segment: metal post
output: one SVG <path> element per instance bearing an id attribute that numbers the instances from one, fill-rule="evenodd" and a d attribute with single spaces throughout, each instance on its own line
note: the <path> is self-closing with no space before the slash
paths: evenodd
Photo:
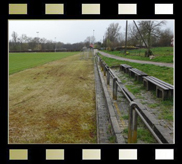
<path id="1" fill-rule="evenodd" d="M 110 75 L 109 68 L 107 68 L 107 85 L 111 84 L 110 83 Z"/>
<path id="2" fill-rule="evenodd" d="M 120 64 L 120 71 L 122 71 L 122 66 Z"/>
<path id="3" fill-rule="evenodd" d="M 38 36 L 39 32 L 37 32 L 37 38 L 40 38 Z M 39 49 L 39 39 L 38 41 L 38 51 Z"/>
<path id="4" fill-rule="evenodd" d="M 133 118 L 133 107 L 130 106 L 129 111 L 129 117 L 128 130 L 128 143 L 132 143 L 132 132 Z"/>
<path id="5" fill-rule="evenodd" d="M 128 132 L 128 143 L 136 143 L 137 141 L 137 114 L 135 110 L 136 104 L 136 102 L 131 102 L 130 104 L 129 113 L 129 117 Z"/>
<path id="6" fill-rule="evenodd" d="M 133 122 L 133 128 L 132 139 L 132 143 L 137 143 L 137 115 L 138 117 L 137 113 L 134 108 L 136 107 L 133 107 L 133 119 L 134 117 Z"/>
<path id="7" fill-rule="evenodd" d="M 106 68 L 107 69 L 105 64 L 104 67 L 104 76 L 106 76 L 106 70 L 107 72 Z"/>
<path id="8" fill-rule="evenodd" d="M 113 80 L 113 99 L 116 100 L 117 100 L 117 87 L 118 87 L 116 82 L 117 80 L 118 79 L 114 77 Z"/>
<path id="9" fill-rule="evenodd" d="M 102 60 L 102 71 L 104 71 L 104 62 Z"/>
<path id="10" fill-rule="evenodd" d="M 127 33 L 128 21 L 126 19 L 126 27 L 125 40 L 125 54 L 127 50 Z"/>
<path id="11" fill-rule="evenodd" d="M 55 53 L 56 51 L 56 36 L 55 38 Z"/>

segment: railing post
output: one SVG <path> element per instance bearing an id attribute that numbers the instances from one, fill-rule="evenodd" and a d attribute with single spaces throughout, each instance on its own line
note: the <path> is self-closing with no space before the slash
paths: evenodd
<path id="1" fill-rule="evenodd" d="M 101 68 L 101 58 L 99 58 L 99 64 Z"/>
<path id="2" fill-rule="evenodd" d="M 111 84 L 110 83 L 110 75 L 109 68 L 107 68 L 107 85 Z"/>
<path id="3" fill-rule="evenodd" d="M 113 79 L 113 99 L 116 100 L 117 100 L 117 87 L 118 87 L 116 82 L 117 80 L 117 78 L 115 76 Z"/>
<path id="4" fill-rule="evenodd" d="M 128 132 L 128 143 L 136 143 L 137 141 L 137 114 L 135 110 L 136 104 L 135 102 L 131 102 L 130 104 L 129 113 L 129 117 Z"/>
<path id="5" fill-rule="evenodd" d="M 106 71 L 107 67 L 104 63 L 104 76 L 106 76 L 106 73 L 107 69 Z"/>
<path id="6" fill-rule="evenodd" d="M 102 69 L 104 73 L 105 66 L 105 62 L 103 60 Z"/>
<path id="7" fill-rule="evenodd" d="M 132 143 L 137 143 L 137 117 L 138 115 L 135 109 L 134 110 L 135 106 L 133 109 L 133 119 L 134 117 L 133 124 L 133 130 L 132 139 Z"/>
<path id="8" fill-rule="evenodd" d="M 101 69 L 103 72 L 103 61 L 101 59 Z"/>
<path id="9" fill-rule="evenodd" d="M 132 143 L 132 133 L 133 119 L 133 107 L 130 106 L 129 111 L 129 117 L 128 130 L 128 143 Z"/>
<path id="10" fill-rule="evenodd" d="M 120 71 L 122 71 L 122 65 L 120 65 Z"/>

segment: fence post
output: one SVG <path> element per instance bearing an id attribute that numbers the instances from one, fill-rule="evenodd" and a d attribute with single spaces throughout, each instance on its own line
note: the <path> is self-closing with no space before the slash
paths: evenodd
<path id="1" fill-rule="evenodd" d="M 107 68 L 107 85 L 111 84 L 110 83 L 110 75 L 109 68 Z"/>
<path id="2" fill-rule="evenodd" d="M 102 65 L 102 71 L 104 71 L 105 64 L 103 60 Z"/>
<path id="3" fill-rule="evenodd" d="M 113 99 L 116 100 L 117 100 L 117 87 L 118 87 L 116 82 L 117 80 L 117 78 L 115 76 L 113 79 Z"/>
<path id="4" fill-rule="evenodd" d="M 132 143 L 132 132 L 133 118 L 133 109 L 130 105 L 129 112 L 129 117 L 128 130 L 128 143 Z"/>
<path id="5" fill-rule="evenodd" d="M 104 66 L 104 76 L 106 76 L 107 67 L 105 63 Z"/>
<path id="6" fill-rule="evenodd" d="M 129 113 L 129 117 L 128 132 L 128 143 L 136 143 L 137 141 L 137 114 L 135 110 L 136 104 L 136 102 L 131 102 L 130 104 Z"/>
<path id="7" fill-rule="evenodd" d="M 120 71 L 122 71 L 122 65 L 120 65 Z"/>
<path id="8" fill-rule="evenodd" d="M 136 107 L 133 107 L 133 119 L 134 117 L 133 124 L 133 130 L 132 139 L 132 143 L 137 143 L 137 117 L 138 115 L 135 109 L 134 108 Z"/>
<path id="9" fill-rule="evenodd" d="M 103 72 L 103 60 L 101 60 L 101 69 Z"/>

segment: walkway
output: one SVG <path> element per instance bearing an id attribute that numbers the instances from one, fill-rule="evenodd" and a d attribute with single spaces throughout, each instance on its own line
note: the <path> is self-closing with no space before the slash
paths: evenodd
<path id="1" fill-rule="evenodd" d="M 158 62 L 144 61 L 139 60 L 129 59 L 113 55 L 109 54 L 104 52 L 98 51 L 100 54 L 106 57 L 115 59 L 120 60 L 122 60 L 136 63 L 147 64 L 151 64 L 161 66 L 172 67 L 173 69 L 173 66 L 174 68 L 173 63 L 164 63 Z"/>

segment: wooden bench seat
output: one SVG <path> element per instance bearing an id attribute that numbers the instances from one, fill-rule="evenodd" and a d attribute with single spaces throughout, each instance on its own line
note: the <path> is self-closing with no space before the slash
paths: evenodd
<path id="1" fill-rule="evenodd" d="M 129 66 L 131 65 L 124 64 L 121 64 L 120 66 L 120 70 L 126 72 L 124 73 L 128 73 L 128 70 L 133 67 Z"/>
<path id="2" fill-rule="evenodd" d="M 129 68 L 129 73 L 130 77 L 135 77 L 135 80 L 140 81 L 142 81 L 142 77 L 145 76 L 149 76 L 147 74 L 135 68 L 131 68 L 130 70 Z"/>
<path id="3" fill-rule="evenodd" d="M 145 87 L 146 85 L 147 90 L 150 90 L 154 88 L 156 89 L 156 96 L 158 97 L 162 97 L 163 100 L 167 98 L 168 97 L 172 97 L 173 93 L 174 86 L 159 79 L 152 76 L 147 76 L 143 77 L 143 83 Z"/>

